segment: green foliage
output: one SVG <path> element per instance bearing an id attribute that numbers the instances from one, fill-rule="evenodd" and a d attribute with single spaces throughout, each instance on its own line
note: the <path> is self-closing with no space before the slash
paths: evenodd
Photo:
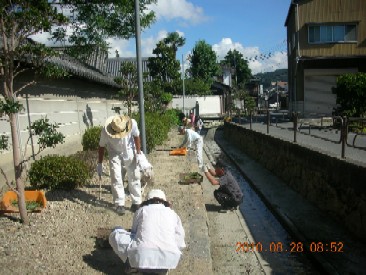
<path id="1" fill-rule="evenodd" d="M 243 86 L 250 80 L 251 76 L 251 70 L 248 65 L 248 63 L 240 52 L 236 50 L 230 50 L 227 54 L 224 59 L 221 63 L 233 68 L 235 73 L 232 76 L 234 82 L 238 87 L 239 85 Z"/>
<path id="2" fill-rule="evenodd" d="M 125 105 L 128 109 L 128 115 L 130 115 L 133 104 L 133 100 L 137 97 L 138 92 L 137 73 L 137 69 L 134 63 L 132 62 L 122 62 L 121 65 L 119 72 L 121 72 L 122 76 L 115 79 L 116 83 L 122 86 L 122 88 L 118 93 L 118 98 L 122 100 L 125 104 Z"/>
<path id="3" fill-rule="evenodd" d="M 72 8 L 71 13 L 74 17 L 70 19 L 73 29 L 71 36 L 66 36 L 65 31 L 66 27 L 59 27 L 53 34 L 53 40 L 63 43 L 69 43 L 74 47 L 68 47 L 66 51 L 69 55 L 83 61 L 87 59 L 92 52 L 99 51 L 108 52 L 108 47 L 107 38 L 113 37 L 116 38 L 129 39 L 135 35 L 135 10 L 134 1 L 116 1 L 112 0 L 100 1 L 90 1 L 68 0 L 66 1 L 60 1 L 61 5 L 66 4 Z M 140 10 L 140 26 L 142 30 L 149 27 L 155 20 L 155 13 L 147 7 L 151 4 L 156 3 L 156 0 L 139 0 Z"/>
<path id="4" fill-rule="evenodd" d="M 90 173 L 88 168 L 86 164 L 82 161 L 73 156 L 67 156 L 49 155 L 44 157 L 39 160 L 37 160 L 32 164 L 28 174 L 30 183 L 32 187 L 39 189 L 60 189 L 71 190 L 76 188 L 81 187 L 87 184 L 87 180 L 90 179 Z"/>
<path id="5" fill-rule="evenodd" d="M 60 67 L 56 65 L 48 63 L 44 64 L 40 69 L 39 74 L 47 78 L 59 79 L 69 77 L 70 75 L 67 71 Z"/>
<path id="6" fill-rule="evenodd" d="M 210 84 L 201 79 L 197 78 L 193 79 L 189 79 L 185 80 L 185 87 L 186 95 L 199 95 L 201 96 L 213 94 L 212 93 L 210 89 Z"/>
<path id="7" fill-rule="evenodd" d="M 40 144 L 40 149 L 43 149 L 47 147 L 54 147 L 58 144 L 60 143 L 64 143 L 64 140 L 65 136 L 61 133 L 56 131 L 58 130 L 55 129 L 59 128 L 57 124 L 51 124 L 49 123 L 49 119 L 45 118 L 44 118 L 37 120 L 32 123 L 30 128 L 32 132 L 33 135 L 37 135 L 39 136 L 38 141 L 39 146 Z"/>
<path id="8" fill-rule="evenodd" d="M 192 51 L 191 60 L 191 67 L 189 70 L 191 74 L 192 78 L 196 79 L 197 78 L 202 80 L 206 83 L 210 85 L 213 81 L 213 77 L 217 75 L 219 71 L 219 67 L 216 61 L 217 59 L 216 53 L 212 50 L 212 46 L 208 44 L 203 40 L 199 40 L 195 45 Z"/>
<path id="9" fill-rule="evenodd" d="M 17 113 L 24 109 L 23 105 L 16 100 L 12 98 L 5 98 L 3 102 L 0 98 L 0 116 L 2 116 L 4 114 L 8 115 Z"/>
<path id="10" fill-rule="evenodd" d="M 337 96 L 337 104 L 340 104 L 342 111 L 343 115 L 359 117 L 365 117 L 366 113 L 366 73 L 358 73 L 354 74 L 346 74 L 338 77 L 337 81 L 337 85 L 334 91 Z"/>
<path id="11" fill-rule="evenodd" d="M 178 32 L 170 32 L 172 33 L 168 33 L 166 38 L 163 40 L 165 44 L 173 49 L 175 57 L 176 57 L 176 53 L 178 49 L 178 47 L 182 47 L 185 43 L 186 39 L 185 38 L 180 36 Z"/>
<path id="12" fill-rule="evenodd" d="M 145 113 L 145 119 L 146 141 L 147 151 L 150 152 L 157 146 L 155 145 L 160 145 L 167 139 L 170 129 L 174 126 L 178 125 L 178 116 L 179 110 L 168 110 L 164 113 L 156 112 Z M 139 117 L 136 113 L 135 118 L 139 123 Z"/>
<path id="13" fill-rule="evenodd" d="M 8 136 L 2 135 L 0 135 L 0 150 L 7 150 L 8 148 L 8 138 L 9 140 Z"/>
<path id="14" fill-rule="evenodd" d="M 95 151 L 90 150 L 88 151 L 79 151 L 72 155 L 75 157 L 75 158 L 83 162 L 88 167 L 88 171 L 91 178 L 95 172 L 95 166 L 98 160 L 98 153 Z M 107 155 L 106 153 L 105 156 L 107 159 Z M 105 150 L 105 153 L 108 151 L 106 150 Z"/>
<path id="15" fill-rule="evenodd" d="M 170 46 L 166 45 L 164 41 L 159 41 L 152 53 L 157 56 L 148 58 L 148 65 L 149 72 L 153 79 L 161 81 L 162 83 L 166 83 L 179 78 L 180 76 L 180 65 L 179 61 L 175 59 L 175 53 L 174 49 Z"/>
<path id="16" fill-rule="evenodd" d="M 101 126 L 95 126 L 90 128 L 85 131 L 82 137 L 82 141 L 83 151 L 93 151 L 98 150 L 99 146 L 99 141 L 102 128 Z"/>
<path id="17" fill-rule="evenodd" d="M 161 94 L 160 98 L 161 102 L 166 103 L 167 103 L 171 102 L 173 98 L 172 94 L 169 93 L 165 93 L 165 92 Z"/>

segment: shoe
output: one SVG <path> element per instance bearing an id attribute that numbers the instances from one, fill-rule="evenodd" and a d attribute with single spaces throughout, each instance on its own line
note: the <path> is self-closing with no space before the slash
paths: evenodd
<path id="1" fill-rule="evenodd" d="M 117 206 L 116 209 L 117 214 L 122 215 L 126 214 L 125 213 L 125 207 L 123 206 Z"/>
<path id="2" fill-rule="evenodd" d="M 132 204 L 130 208 L 130 211 L 133 212 L 134 212 L 139 209 L 140 205 L 138 204 Z"/>

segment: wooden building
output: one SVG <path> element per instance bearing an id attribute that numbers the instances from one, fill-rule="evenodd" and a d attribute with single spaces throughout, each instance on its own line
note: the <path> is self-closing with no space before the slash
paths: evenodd
<path id="1" fill-rule="evenodd" d="M 336 106 L 336 95 L 332 93 L 332 88 L 336 86 L 336 80 L 338 76 L 347 73 L 366 72 L 366 0 L 292 0 L 285 23 L 287 28 L 288 54 L 289 107 L 291 111 L 300 112 L 304 117 L 319 116 L 330 116 Z"/>

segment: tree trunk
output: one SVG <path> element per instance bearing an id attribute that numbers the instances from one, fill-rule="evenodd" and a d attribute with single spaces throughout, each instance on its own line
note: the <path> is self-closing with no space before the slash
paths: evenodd
<path id="1" fill-rule="evenodd" d="M 16 114 L 12 113 L 10 116 L 10 122 L 12 139 L 13 153 L 13 158 L 14 168 L 15 174 L 16 188 L 18 192 L 18 205 L 19 209 L 20 217 L 22 221 L 25 225 L 29 225 L 29 219 L 27 214 L 25 198 L 24 184 L 21 178 L 22 173 L 21 156 L 19 142 L 19 138 L 17 128 L 17 119 Z"/>

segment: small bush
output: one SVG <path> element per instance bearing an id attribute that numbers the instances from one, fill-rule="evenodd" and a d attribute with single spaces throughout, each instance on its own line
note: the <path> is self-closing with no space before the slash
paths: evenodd
<path id="1" fill-rule="evenodd" d="M 167 139 L 169 131 L 173 126 L 177 126 L 179 121 L 179 116 L 178 118 L 179 111 L 175 110 L 168 110 L 162 113 L 160 112 L 151 112 L 145 113 L 145 117 L 146 145 L 148 154 L 154 149 L 156 145 L 160 145 Z M 139 115 L 134 113 L 134 117 L 139 123 Z"/>
<path id="2" fill-rule="evenodd" d="M 99 141 L 102 128 L 101 126 L 95 126 L 90 128 L 85 131 L 82 137 L 82 141 L 83 151 L 96 150 L 98 150 L 99 145 Z"/>
<path id="3" fill-rule="evenodd" d="M 40 189 L 62 189 L 69 190 L 86 185 L 89 178 L 90 180 L 90 175 L 89 170 L 86 164 L 81 160 L 73 156 L 67 156 L 50 155 L 33 162 L 29 171 L 29 179 L 31 186 Z"/>
<path id="4" fill-rule="evenodd" d="M 96 165 L 98 161 L 98 154 L 96 151 L 92 151 L 88 150 L 90 151 L 80 151 L 72 155 L 76 158 L 84 162 L 88 168 L 89 173 L 91 177 L 92 177 L 96 170 Z"/>

